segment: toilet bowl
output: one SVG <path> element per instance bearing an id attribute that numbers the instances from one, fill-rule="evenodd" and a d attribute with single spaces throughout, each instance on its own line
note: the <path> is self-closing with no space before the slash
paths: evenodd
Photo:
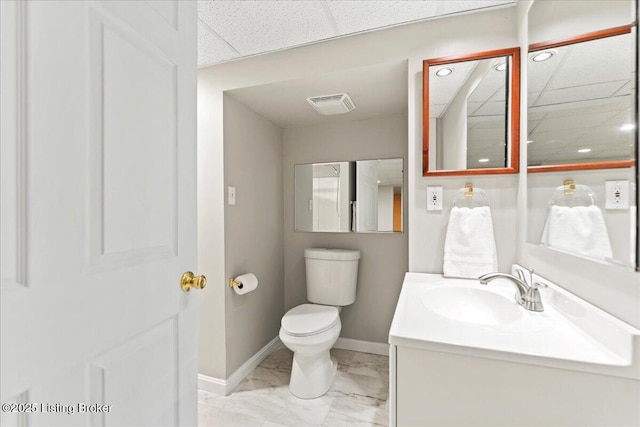
<path id="1" fill-rule="evenodd" d="M 283 318 L 279 336 L 284 345 L 294 352 L 291 376 L 289 387 L 290 391 L 294 396 L 305 399 L 317 398 L 325 394 L 330 388 L 337 369 L 337 362 L 331 359 L 329 350 L 333 347 L 339 336 L 341 328 L 341 324 L 336 307 L 304 304 L 289 311 Z"/>
<path id="2" fill-rule="evenodd" d="M 339 314 L 342 306 L 352 304 L 355 300 L 358 262 L 361 254 L 357 251 L 321 249 L 306 249 L 305 254 L 305 261 L 307 281 L 307 297 L 312 304 L 302 304 L 289 310 L 282 318 L 279 336 L 282 343 L 294 353 L 289 389 L 294 396 L 305 399 L 312 399 L 324 395 L 331 387 L 337 368 L 337 362 L 330 357 L 330 351 L 340 335 L 341 325 Z"/>

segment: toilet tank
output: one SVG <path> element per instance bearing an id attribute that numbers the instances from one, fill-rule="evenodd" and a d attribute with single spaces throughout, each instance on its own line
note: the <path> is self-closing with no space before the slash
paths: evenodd
<path id="1" fill-rule="evenodd" d="M 353 250 L 310 248 L 305 250 L 306 284 L 308 301 L 318 304 L 337 306 L 346 306 L 355 302 L 358 267 L 361 252 Z"/>

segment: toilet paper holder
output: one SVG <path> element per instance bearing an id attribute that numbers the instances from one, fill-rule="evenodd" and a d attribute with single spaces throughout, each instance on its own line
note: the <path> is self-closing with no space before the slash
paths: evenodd
<path id="1" fill-rule="evenodd" d="M 258 280 L 256 276 L 252 273 L 246 273 L 233 278 L 229 279 L 228 285 L 233 289 L 236 294 L 241 295 L 254 291 L 258 286 Z"/>
<path id="2" fill-rule="evenodd" d="M 240 281 L 233 278 L 230 278 L 229 281 L 229 286 L 233 288 L 235 286 L 236 286 L 241 289 L 242 289 L 243 285 L 244 284 Z"/>

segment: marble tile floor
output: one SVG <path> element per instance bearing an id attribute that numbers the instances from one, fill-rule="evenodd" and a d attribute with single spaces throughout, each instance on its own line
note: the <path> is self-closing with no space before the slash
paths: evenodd
<path id="1" fill-rule="evenodd" d="M 333 385 L 327 394 L 317 399 L 307 400 L 299 399 L 290 394 L 288 387 L 293 354 L 290 350 L 283 348 L 273 353 L 243 380 L 229 396 L 221 396 L 200 390 L 198 397 L 198 418 L 200 427 L 279 427 L 288 426 L 303 427 L 310 426 L 345 427 L 388 426 L 388 357 L 339 349 L 332 349 L 331 354 L 338 362 L 338 369 Z"/>

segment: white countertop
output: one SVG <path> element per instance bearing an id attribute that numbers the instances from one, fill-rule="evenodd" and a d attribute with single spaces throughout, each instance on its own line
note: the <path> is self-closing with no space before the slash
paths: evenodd
<path id="1" fill-rule="evenodd" d="M 546 366 L 640 379 L 640 359 L 637 354 L 640 347 L 640 331 L 626 324 L 542 278 L 536 276 L 536 280 L 547 283 L 550 287 L 541 291 L 545 312 L 530 312 L 513 302 L 523 313 L 518 320 L 506 325 L 486 326 L 454 320 L 439 315 L 427 309 L 422 301 L 424 293 L 437 286 L 476 286 L 513 299 L 515 287 L 505 279 L 497 279 L 486 285 L 481 285 L 477 280 L 457 279 L 448 279 L 438 274 L 406 273 L 402 289 L 390 329 L 389 342 L 393 345 Z"/>

